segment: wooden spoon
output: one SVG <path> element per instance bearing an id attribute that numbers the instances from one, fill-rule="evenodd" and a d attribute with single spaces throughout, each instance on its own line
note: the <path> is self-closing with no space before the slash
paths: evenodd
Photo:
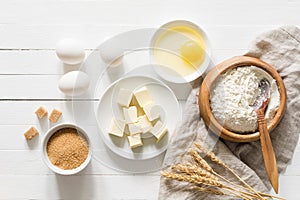
<path id="1" fill-rule="evenodd" d="M 267 127 L 266 122 L 264 115 L 265 115 L 265 110 L 269 102 L 270 98 L 270 94 L 269 83 L 266 79 L 261 79 L 259 87 L 261 88 L 261 92 L 260 94 L 253 105 L 253 108 L 256 112 L 258 120 L 258 127 L 260 135 L 260 139 L 264 161 L 265 167 L 270 181 L 273 188 L 276 193 L 278 193 L 278 172 L 275 155 L 274 152 L 269 134 Z"/>

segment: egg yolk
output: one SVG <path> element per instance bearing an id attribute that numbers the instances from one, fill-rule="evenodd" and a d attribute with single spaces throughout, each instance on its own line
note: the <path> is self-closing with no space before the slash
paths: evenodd
<path id="1" fill-rule="evenodd" d="M 196 42 L 192 40 L 189 40 L 182 45 L 181 50 L 181 56 L 188 62 L 192 63 L 196 63 L 202 60 L 203 59 L 204 51 L 202 47 Z"/>

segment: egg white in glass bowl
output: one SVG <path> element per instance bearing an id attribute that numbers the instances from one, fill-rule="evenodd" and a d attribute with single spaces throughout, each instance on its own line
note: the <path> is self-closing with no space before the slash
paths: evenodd
<path id="1" fill-rule="evenodd" d="M 203 29 L 191 22 L 183 20 L 176 20 L 167 23 L 160 27 L 155 33 L 151 41 L 151 60 L 155 67 L 154 68 L 157 74 L 162 78 L 170 82 L 177 83 L 188 83 L 200 77 L 206 70 L 210 63 L 210 44 L 207 35 Z"/>

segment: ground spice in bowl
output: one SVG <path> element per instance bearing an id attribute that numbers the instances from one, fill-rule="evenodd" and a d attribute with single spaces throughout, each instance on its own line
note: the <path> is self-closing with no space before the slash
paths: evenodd
<path id="1" fill-rule="evenodd" d="M 62 128 L 55 132 L 50 138 L 47 144 L 47 154 L 52 164 L 64 170 L 69 170 L 74 169 L 80 166 L 87 159 L 89 151 L 89 147 L 87 141 L 84 137 L 77 129 L 73 128 Z"/>

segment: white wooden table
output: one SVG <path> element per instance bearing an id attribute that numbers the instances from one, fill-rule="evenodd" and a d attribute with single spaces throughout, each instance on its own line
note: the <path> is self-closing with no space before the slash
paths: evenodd
<path id="1" fill-rule="evenodd" d="M 66 70 L 55 56 L 55 45 L 60 38 L 71 37 L 84 41 L 88 53 L 106 39 L 121 32 L 139 28 L 157 27 L 166 22 L 175 19 L 185 19 L 190 20 L 202 26 L 207 32 L 212 42 L 214 62 L 217 63 L 227 58 L 245 53 L 249 42 L 262 32 L 286 24 L 300 25 L 300 0 L 273 0 L 263 1 L 257 0 L 247 1 L 229 0 L 225 1 L 217 0 L 202 1 L 196 0 L 189 1 L 173 0 L 133 0 L 129 1 L 115 0 L 21 0 L 2 1 L 0 3 L 0 135 L 0 199 L 148 199 L 157 199 L 159 186 L 159 173 L 135 174 L 122 173 L 109 168 L 94 160 L 84 172 L 76 176 L 64 177 L 53 174 L 42 162 L 40 148 L 42 136 L 47 129 L 47 122 L 39 122 L 34 114 L 34 110 L 40 105 L 44 105 L 50 110 L 55 107 L 63 111 L 61 122 L 72 121 L 73 114 L 69 103 L 57 88 L 57 82 Z M 300 145 L 298 145 L 293 160 L 284 174 L 280 176 L 280 195 L 289 199 L 299 199 L 300 165 Z M 41 132 L 39 136 L 27 144 L 22 133 L 32 125 L 35 125 Z M 82 123 L 89 132 L 97 132 L 97 124 L 88 117 Z M 96 152 L 98 141 L 93 141 L 94 149 Z"/>

